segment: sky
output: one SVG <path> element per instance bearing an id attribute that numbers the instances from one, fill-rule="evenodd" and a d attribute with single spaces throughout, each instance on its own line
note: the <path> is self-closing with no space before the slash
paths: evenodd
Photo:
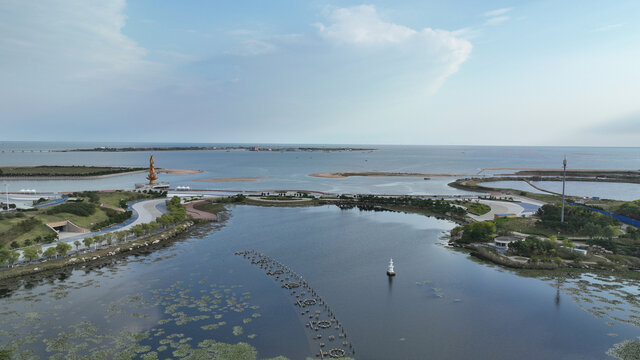
<path id="1" fill-rule="evenodd" d="M 0 0 L 0 140 L 129 141 L 239 143 L 357 144 L 640 146 L 640 1 L 560 0 L 545 1 L 409 0 L 380 1 L 264 0 L 243 1 L 77 0 Z"/>

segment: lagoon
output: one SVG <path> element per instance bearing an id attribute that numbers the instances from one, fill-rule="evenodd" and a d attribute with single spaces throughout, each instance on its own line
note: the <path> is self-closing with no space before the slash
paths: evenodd
<path id="1" fill-rule="evenodd" d="M 303 276 L 333 310 L 344 327 L 359 359 L 422 359 L 426 358 L 523 359 L 558 358 L 602 359 L 613 344 L 639 336 L 637 281 L 596 274 L 515 272 L 472 259 L 465 253 L 445 246 L 444 234 L 454 226 L 453 222 L 415 214 L 342 210 L 334 206 L 301 208 L 237 206 L 230 209 L 230 218 L 223 226 L 203 225 L 186 235 L 183 240 L 155 252 L 132 256 L 98 269 L 75 270 L 45 280 L 33 281 L 0 297 L 0 332 L 4 343 L 14 338 L 26 342 L 22 349 L 32 349 L 43 358 L 58 353 L 67 355 L 75 347 L 51 346 L 49 353 L 43 340 L 54 338 L 62 331 L 76 334 L 68 341 L 81 344 L 101 334 L 101 347 L 114 341 L 125 342 L 121 331 L 150 332 L 145 340 L 135 341 L 140 351 L 155 351 L 183 340 L 183 345 L 195 347 L 199 341 L 210 339 L 232 343 L 246 341 L 258 350 L 259 359 L 283 354 L 294 360 L 314 355 L 318 350 L 289 294 L 256 266 L 233 253 L 253 248 L 277 260 Z M 385 273 L 390 256 L 395 260 L 397 276 L 390 282 Z"/>

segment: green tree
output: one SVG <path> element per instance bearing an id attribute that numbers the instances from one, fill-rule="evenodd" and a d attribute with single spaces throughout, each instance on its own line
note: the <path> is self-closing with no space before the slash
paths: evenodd
<path id="1" fill-rule="evenodd" d="M 55 247 L 51 246 L 52 247 L 47 248 L 44 252 L 43 256 L 46 258 L 51 258 L 57 255 L 57 252 Z"/>
<path id="2" fill-rule="evenodd" d="M 481 222 L 476 222 L 468 224 L 463 226 L 463 232 L 461 240 L 465 243 L 480 242 L 487 242 L 492 240 L 492 236 L 496 229 L 494 222 L 488 221 Z"/>
<path id="3" fill-rule="evenodd" d="M 0 248 L 0 266 L 2 266 L 9 262 L 9 259 L 11 250 L 4 248 Z"/>
<path id="4" fill-rule="evenodd" d="M 76 251 L 78 251 L 79 247 L 81 244 L 82 243 L 78 240 L 76 240 L 75 239 L 74 244 L 76 248 Z"/>
<path id="5" fill-rule="evenodd" d="M 33 245 L 25 248 L 23 252 L 24 257 L 31 261 L 40 257 L 40 254 L 42 254 L 42 247 L 39 245 Z"/>
<path id="6" fill-rule="evenodd" d="M 93 244 L 93 239 L 88 237 L 83 239 L 83 242 L 86 247 L 90 249 L 91 244 Z"/>
<path id="7" fill-rule="evenodd" d="M 602 228 L 596 224 L 592 222 L 589 222 L 584 225 L 582 230 L 583 234 L 589 237 L 589 238 L 593 238 L 597 236 L 602 232 Z"/>
<path id="8" fill-rule="evenodd" d="M 101 245 L 104 240 L 103 236 L 97 234 L 93 236 L 93 241 L 95 249 L 97 250 L 98 247 L 101 246 Z"/>
<path id="9" fill-rule="evenodd" d="M 12 249 L 16 249 L 20 248 L 20 244 L 16 241 L 15 240 L 10 243 L 10 246 Z"/>
<path id="10" fill-rule="evenodd" d="M 8 262 L 10 266 L 12 266 L 19 260 L 20 256 L 19 252 L 14 250 L 10 250 L 9 255 Z"/>
<path id="11" fill-rule="evenodd" d="M 57 244 L 55 248 L 57 253 L 62 256 L 64 257 L 72 247 L 67 243 L 61 242 Z"/>
<path id="12" fill-rule="evenodd" d="M 602 232 L 603 236 L 610 240 L 612 240 L 612 239 L 615 234 L 615 233 L 614 229 L 610 226 L 605 226 L 607 227 L 604 227 Z"/>

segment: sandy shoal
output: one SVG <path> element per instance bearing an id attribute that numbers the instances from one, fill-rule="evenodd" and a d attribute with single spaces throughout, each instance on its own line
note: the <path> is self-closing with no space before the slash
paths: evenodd
<path id="1" fill-rule="evenodd" d="M 266 177 L 237 177 L 235 178 L 220 178 L 204 179 L 200 179 L 194 180 L 192 181 L 203 182 L 237 182 L 256 181 L 264 178 Z"/>
<path id="2" fill-rule="evenodd" d="M 179 175 L 198 174 L 204 172 L 200 170 L 195 170 L 175 169 L 162 169 L 158 170 L 159 173 L 163 173 L 175 175 Z"/>
<path id="3" fill-rule="evenodd" d="M 374 172 L 338 172 L 334 173 L 319 173 L 309 174 L 308 176 L 324 178 L 343 178 L 355 176 L 383 177 L 464 177 L 479 176 L 477 175 L 453 174 L 441 174 L 419 173 L 396 173 Z"/>

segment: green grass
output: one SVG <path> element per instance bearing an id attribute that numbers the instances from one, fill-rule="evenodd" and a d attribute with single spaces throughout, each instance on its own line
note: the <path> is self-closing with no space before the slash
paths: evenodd
<path id="1" fill-rule="evenodd" d="M 0 219 L 0 244 L 7 246 L 13 241 L 17 241 L 22 244 L 25 240 L 30 239 L 32 240 L 39 236 L 44 236 L 53 232 L 43 224 L 54 222 L 65 221 L 67 220 L 83 228 L 90 229 L 93 225 L 108 219 L 108 212 L 113 210 L 101 209 L 98 204 L 103 203 L 118 207 L 120 199 L 124 198 L 129 201 L 149 198 L 152 196 L 140 193 L 116 191 L 117 192 L 97 192 L 98 202 L 93 213 L 87 216 L 81 216 L 64 212 L 52 214 L 47 213 L 53 208 L 46 208 L 33 211 L 23 212 L 24 217 L 20 218 Z M 43 223 L 24 233 L 19 233 L 11 232 L 11 228 L 23 220 L 32 218 L 36 218 Z M 90 199 L 86 198 L 83 200 L 88 203 Z"/>
<path id="2" fill-rule="evenodd" d="M 119 205 L 120 199 L 126 199 L 126 201 L 131 201 L 143 199 L 148 198 L 148 196 L 144 194 L 136 192 L 127 191 L 121 192 L 120 190 L 116 192 L 100 192 L 99 194 L 100 198 L 100 202 L 111 206 L 120 207 Z"/>
<path id="3" fill-rule="evenodd" d="M 530 217 L 526 218 L 506 218 L 495 220 L 496 226 L 497 231 L 514 231 L 523 233 L 527 234 L 543 236 L 548 237 L 552 235 L 556 235 L 553 230 L 548 229 L 537 224 L 536 225 L 537 219 Z"/>
<path id="4" fill-rule="evenodd" d="M 473 202 L 469 202 L 463 204 L 467 209 L 468 212 L 475 215 L 483 215 L 491 211 L 491 207 L 485 204 Z"/>
<path id="5" fill-rule="evenodd" d="M 207 203 L 203 203 L 195 205 L 194 208 L 198 210 L 216 214 L 220 212 L 225 210 L 225 208 L 224 204 L 219 203 L 215 203 L 205 202 Z"/>

